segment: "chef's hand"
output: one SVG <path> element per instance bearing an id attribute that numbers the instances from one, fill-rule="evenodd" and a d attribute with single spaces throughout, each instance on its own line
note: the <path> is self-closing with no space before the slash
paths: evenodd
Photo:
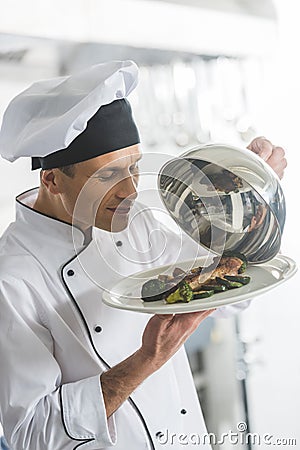
<path id="1" fill-rule="evenodd" d="M 270 165 L 270 166 L 276 173 L 281 180 L 284 174 L 284 170 L 287 165 L 287 161 L 285 157 L 285 152 L 283 148 L 278 146 L 273 145 L 270 141 L 263 136 L 257 137 L 249 144 L 247 148 L 255 153 L 259 156 Z"/>
<path id="2" fill-rule="evenodd" d="M 110 417 L 141 383 L 158 369 L 171 358 L 198 326 L 213 310 L 210 310 L 201 312 L 172 315 L 154 315 L 148 322 L 145 328 L 142 339 L 142 346 L 133 354 L 115 366 L 101 374 L 100 378 L 107 417 Z"/>
<path id="3" fill-rule="evenodd" d="M 142 339 L 142 345 L 139 351 L 142 353 L 148 362 L 155 370 L 160 367 L 172 357 L 205 318 L 209 316 L 214 310 L 213 309 L 205 311 L 171 315 L 167 314 L 155 315 L 150 319 L 144 331 Z"/>

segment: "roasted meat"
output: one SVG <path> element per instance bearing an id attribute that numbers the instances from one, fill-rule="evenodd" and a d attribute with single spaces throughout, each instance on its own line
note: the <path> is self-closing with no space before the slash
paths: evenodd
<path id="1" fill-rule="evenodd" d="M 185 280 L 191 287 L 194 292 L 200 290 L 203 285 L 208 284 L 215 284 L 215 278 L 217 277 L 221 278 L 227 275 L 233 276 L 238 274 L 240 269 L 244 262 L 244 261 L 237 257 L 228 257 L 226 256 L 221 258 L 216 268 L 214 264 L 206 268 L 201 268 L 194 274 L 188 274 Z"/>

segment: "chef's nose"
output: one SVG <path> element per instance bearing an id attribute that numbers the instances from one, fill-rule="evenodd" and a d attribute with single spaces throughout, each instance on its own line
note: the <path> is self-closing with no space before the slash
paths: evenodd
<path id="1" fill-rule="evenodd" d="M 137 196 L 137 184 L 136 180 L 134 176 L 128 176 L 123 179 L 118 183 L 117 196 L 120 198 L 124 199 L 130 197 L 131 200 L 134 200 Z"/>

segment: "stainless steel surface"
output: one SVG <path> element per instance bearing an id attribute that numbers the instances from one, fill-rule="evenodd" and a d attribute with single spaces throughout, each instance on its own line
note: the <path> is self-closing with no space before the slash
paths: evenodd
<path id="1" fill-rule="evenodd" d="M 279 251 L 286 212 L 284 195 L 278 177 L 266 163 L 251 151 L 220 144 L 208 144 L 189 151 L 177 158 L 170 160 L 161 168 L 158 178 L 159 191 L 164 204 L 173 218 L 187 234 L 204 247 L 217 254 L 221 254 L 226 250 L 243 253 L 250 263 L 261 263 L 271 260 Z"/>

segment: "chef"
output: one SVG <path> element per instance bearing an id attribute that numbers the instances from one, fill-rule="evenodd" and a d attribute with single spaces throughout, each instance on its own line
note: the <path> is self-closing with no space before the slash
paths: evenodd
<path id="1" fill-rule="evenodd" d="M 132 61 L 114 61 L 91 67 L 79 74 L 37 82 L 12 100 L 4 115 L 0 136 L 0 153 L 6 160 L 13 161 L 21 157 L 31 157 L 33 169 L 40 169 L 40 186 L 18 196 L 16 202 L 16 219 L 3 234 L 0 245 L 0 418 L 9 447 L 13 450 L 104 449 L 113 447 L 118 450 L 165 449 L 180 448 L 180 435 L 205 435 L 206 429 L 183 344 L 190 335 L 212 311 L 174 315 L 148 315 L 109 308 L 102 301 L 103 291 L 110 289 L 123 277 L 151 267 L 173 262 L 193 251 L 155 219 L 150 210 L 136 200 L 140 158 L 139 137 L 127 97 L 137 84 L 138 69 Z M 286 164 L 283 150 L 262 137 L 250 143 L 250 150 L 260 154 L 281 177 Z M 164 241 L 157 240 L 150 246 L 152 230 L 159 230 Z M 200 448 L 211 449 L 207 442 Z M 196 448 L 191 442 L 184 447 Z"/>

